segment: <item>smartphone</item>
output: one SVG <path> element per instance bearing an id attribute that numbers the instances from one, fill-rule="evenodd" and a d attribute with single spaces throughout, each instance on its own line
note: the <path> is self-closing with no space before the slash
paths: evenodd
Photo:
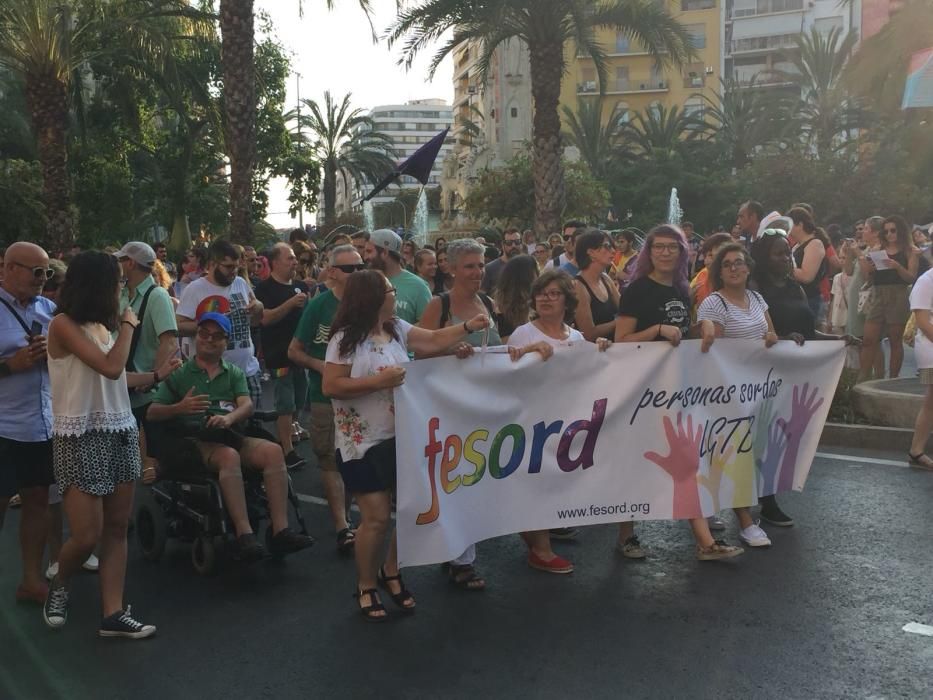
<path id="1" fill-rule="evenodd" d="M 37 320 L 32 322 L 30 330 L 30 338 L 43 335 L 43 331 L 42 324 Z"/>

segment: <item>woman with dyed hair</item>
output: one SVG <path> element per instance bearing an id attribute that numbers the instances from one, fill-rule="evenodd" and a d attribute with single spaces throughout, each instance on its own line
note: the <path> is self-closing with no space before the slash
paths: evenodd
<path id="1" fill-rule="evenodd" d="M 460 340 L 489 326 L 490 318 L 481 312 L 456 325 L 433 331 L 413 326 L 396 316 L 395 289 L 381 271 L 365 270 L 350 275 L 331 327 L 331 337 L 327 349 L 322 387 L 324 394 L 333 399 L 338 468 L 348 491 L 353 494 L 362 516 L 355 540 L 355 555 L 358 573 L 357 596 L 361 613 L 368 622 L 384 622 L 388 615 L 380 600 L 377 585 L 385 589 L 398 607 L 405 613 L 415 612 L 415 600 L 404 584 L 398 570 L 397 541 L 393 532 L 383 565 L 378 564 L 389 528 L 393 493 L 396 487 L 395 428 L 393 389 L 403 383 L 410 352 L 427 355 L 440 354 Z"/>
<path id="2" fill-rule="evenodd" d="M 699 337 L 699 326 L 691 326 L 688 271 L 689 253 L 687 242 L 683 234 L 677 227 L 665 224 L 651 230 L 639 255 L 632 281 L 623 295 L 615 329 L 615 341 L 620 342 L 667 342 L 676 347 L 685 336 Z M 690 517 L 689 522 L 697 543 L 697 558 L 701 560 L 714 560 L 730 558 L 743 553 L 742 549 L 713 538 L 710 532 L 710 523 L 704 517 Z M 633 530 L 633 523 L 620 523 L 619 548 L 626 557 L 642 559 L 645 555 Z M 713 523 L 717 528 L 724 527 L 718 520 Z"/>

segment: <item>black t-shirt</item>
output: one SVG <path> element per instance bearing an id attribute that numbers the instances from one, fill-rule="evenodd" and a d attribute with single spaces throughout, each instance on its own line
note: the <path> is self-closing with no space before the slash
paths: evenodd
<path id="1" fill-rule="evenodd" d="M 296 307 L 276 324 L 261 327 L 261 341 L 266 367 L 270 369 L 279 369 L 291 366 L 286 353 L 302 314 L 302 308 Z M 256 298 L 268 309 L 275 309 L 299 293 L 308 293 L 308 286 L 303 282 L 295 280 L 290 284 L 282 284 L 270 277 L 256 286 L 255 291 Z"/>
<path id="2" fill-rule="evenodd" d="M 759 290 L 769 307 L 769 313 L 777 335 L 785 338 L 792 333 L 800 333 L 807 340 L 815 340 L 815 319 L 802 287 L 798 283 L 789 280 L 782 286 L 766 285 Z"/>
<path id="3" fill-rule="evenodd" d="M 623 293 L 619 312 L 620 316 L 634 317 L 637 321 L 635 332 L 639 332 L 658 324 L 677 326 L 680 330 L 685 338 L 691 329 L 689 297 L 673 287 L 661 284 L 648 277 L 643 277 L 631 283 Z"/>

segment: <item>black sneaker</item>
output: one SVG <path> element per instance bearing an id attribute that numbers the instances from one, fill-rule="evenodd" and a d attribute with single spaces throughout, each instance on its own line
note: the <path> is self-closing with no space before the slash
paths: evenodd
<path id="1" fill-rule="evenodd" d="M 54 629 L 59 629 L 63 627 L 67 620 L 68 612 L 69 590 L 63 586 L 57 585 L 50 585 L 46 600 L 43 609 L 43 619 L 48 626 Z"/>
<path id="2" fill-rule="evenodd" d="M 99 637 L 120 637 L 132 639 L 144 639 L 156 634 L 156 626 L 140 623 L 131 616 L 131 607 L 127 606 L 126 611 L 119 611 L 110 616 L 103 619 L 98 632 Z"/>
<path id="3" fill-rule="evenodd" d="M 307 461 L 301 457 L 293 450 L 284 456 L 287 470 L 298 470 L 304 467 Z"/>
<path id="4" fill-rule="evenodd" d="M 233 555 L 234 560 L 242 562 L 251 562 L 260 560 L 266 556 L 266 550 L 258 541 L 253 532 L 239 536 L 235 541 Z"/>
<path id="5" fill-rule="evenodd" d="M 761 505 L 760 518 L 772 525 L 780 527 L 790 527 L 794 525 L 793 519 L 782 511 L 778 505 L 774 496 L 768 496 L 760 499 Z"/>
<path id="6" fill-rule="evenodd" d="M 552 539 L 559 540 L 572 540 L 576 538 L 578 532 L 577 528 L 557 528 L 549 530 L 549 534 Z"/>
<path id="7" fill-rule="evenodd" d="M 287 554 L 295 552 L 311 547 L 314 543 L 314 539 L 309 535 L 304 535 L 296 532 L 291 529 L 286 527 L 271 537 L 271 545 L 273 553 L 278 554 Z"/>

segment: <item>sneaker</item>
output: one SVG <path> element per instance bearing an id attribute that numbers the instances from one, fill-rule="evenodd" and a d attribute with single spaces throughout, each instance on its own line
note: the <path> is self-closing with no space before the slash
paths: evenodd
<path id="1" fill-rule="evenodd" d="M 546 562 L 532 551 L 529 551 L 527 562 L 530 567 L 542 571 L 555 574 L 569 574 L 573 572 L 574 568 L 571 562 L 557 555 Z"/>
<path id="2" fill-rule="evenodd" d="M 90 572 L 97 572 L 99 569 L 99 562 L 98 558 L 92 553 L 84 563 L 82 566 L 83 569 Z"/>
<path id="3" fill-rule="evenodd" d="M 32 603 L 42 605 L 46 602 L 49 590 L 47 585 L 42 584 L 39 588 L 29 589 L 24 587 L 21 583 L 16 589 L 15 598 L 18 603 Z"/>
<path id="4" fill-rule="evenodd" d="M 235 540 L 233 555 L 234 560 L 242 562 L 251 562 L 260 560 L 266 556 L 266 550 L 258 541 L 253 533 L 248 533 L 240 536 Z"/>
<path id="5" fill-rule="evenodd" d="M 49 588 L 48 594 L 43 607 L 43 619 L 48 626 L 54 629 L 58 629 L 64 626 L 67 620 L 69 592 L 64 586 L 53 586 Z"/>
<path id="6" fill-rule="evenodd" d="M 617 550 L 625 557 L 631 559 L 642 559 L 646 558 L 646 554 L 639 541 L 636 535 L 632 535 L 623 542 L 618 542 L 616 546 Z"/>
<path id="7" fill-rule="evenodd" d="M 772 525 L 780 527 L 790 527 L 794 525 L 793 519 L 782 511 L 776 502 L 770 502 L 762 505 L 759 515 L 762 520 Z"/>
<path id="8" fill-rule="evenodd" d="M 751 547 L 770 547 L 772 543 L 765 532 L 759 526 L 757 522 L 741 530 L 739 535 L 741 540 Z"/>
<path id="9" fill-rule="evenodd" d="M 732 558 L 740 555 L 745 552 L 741 547 L 729 545 L 723 540 L 715 540 L 713 544 L 706 548 L 697 546 L 697 559 L 701 561 L 712 561 Z"/>
<path id="10" fill-rule="evenodd" d="M 131 617 L 131 606 L 127 606 L 125 611 L 120 611 L 103 619 L 97 635 L 103 637 L 120 637 L 132 639 L 143 639 L 155 635 L 157 628 L 153 625 L 143 624 Z"/>
<path id="11" fill-rule="evenodd" d="M 293 434 L 293 438 L 299 441 L 303 441 L 309 439 L 310 435 L 308 431 L 301 426 L 299 422 L 295 421 L 292 425 Z"/>
<path id="12" fill-rule="evenodd" d="M 708 526 L 711 531 L 722 531 L 726 529 L 726 524 L 718 515 L 714 515 L 707 518 Z"/>
<path id="13" fill-rule="evenodd" d="M 8 505 L 9 509 L 17 509 L 21 507 L 22 503 L 21 498 L 19 494 L 16 494 L 9 498 Z"/>
<path id="14" fill-rule="evenodd" d="M 276 554 L 287 554 L 299 551 L 313 546 L 314 540 L 311 536 L 298 533 L 287 527 L 274 534 L 271 540 L 272 551 Z"/>
<path id="15" fill-rule="evenodd" d="M 305 467 L 306 461 L 295 452 L 294 449 L 285 456 L 286 469 L 291 470 L 296 470 Z"/>
<path id="16" fill-rule="evenodd" d="M 51 582 L 58 573 L 59 567 L 58 562 L 50 562 L 48 567 L 46 571 L 46 579 Z"/>
<path id="17" fill-rule="evenodd" d="M 575 539 L 578 533 L 578 528 L 556 528 L 549 530 L 549 534 L 552 539 L 562 541 Z"/>

